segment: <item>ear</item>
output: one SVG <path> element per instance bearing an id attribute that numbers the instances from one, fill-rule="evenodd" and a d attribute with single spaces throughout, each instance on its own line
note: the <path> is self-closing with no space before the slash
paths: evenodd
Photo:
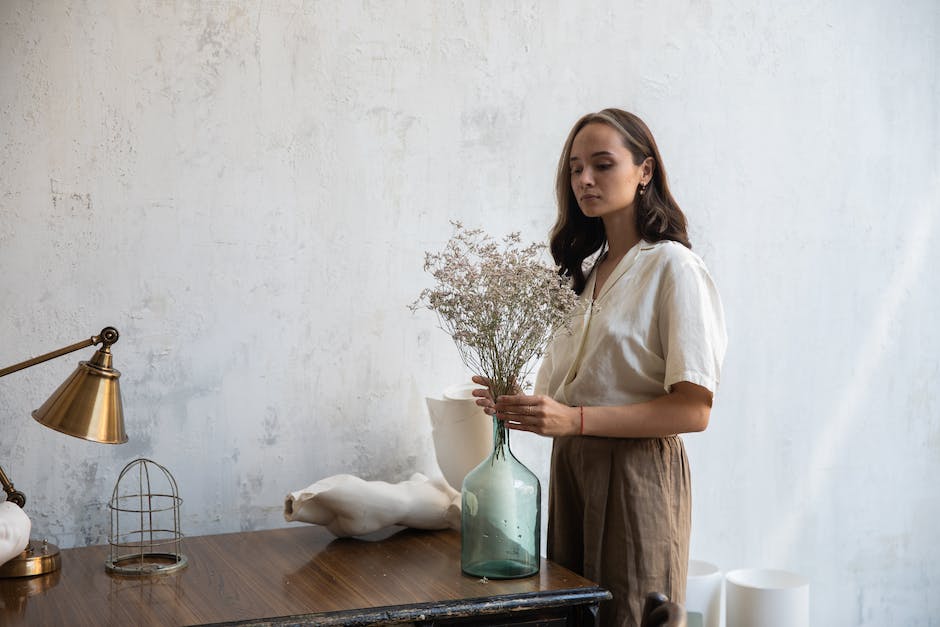
<path id="1" fill-rule="evenodd" d="M 641 170 L 641 181 L 645 184 L 649 184 L 652 178 L 655 167 L 655 160 L 651 157 L 647 157 L 640 166 Z"/>

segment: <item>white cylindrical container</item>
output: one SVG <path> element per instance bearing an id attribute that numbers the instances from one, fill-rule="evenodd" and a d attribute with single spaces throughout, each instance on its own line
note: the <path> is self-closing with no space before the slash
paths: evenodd
<path id="1" fill-rule="evenodd" d="M 697 560 L 691 560 L 689 564 L 686 595 L 687 627 L 719 627 L 720 621 L 723 577 L 721 572 L 717 566 L 709 562 Z"/>
<path id="2" fill-rule="evenodd" d="M 426 398 L 432 427 L 432 437 L 438 464 L 446 481 L 459 492 L 466 474 L 489 456 L 493 448 L 493 432 L 492 419 L 481 407 L 477 406 L 471 391 L 482 386 L 470 383 L 447 388 L 443 394 L 443 399 Z"/>
<path id="3" fill-rule="evenodd" d="M 762 569 L 741 569 L 728 572 L 726 576 L 726 627 L 809 627 L 809 581 L 800 575 L 782 570 Z"/>

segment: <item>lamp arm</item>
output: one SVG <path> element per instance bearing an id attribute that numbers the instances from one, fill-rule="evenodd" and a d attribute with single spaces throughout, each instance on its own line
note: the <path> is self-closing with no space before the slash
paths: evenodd
<path id="1" fill-rule="evenodd" d="M 50 352 L 2 369 L 0 369 L 0 377 L 4 376 L 35 365 L 90 346 L 100 344 L 106 349 L 116 342 L 119 337 L 118 331 L 113 327 L 105 327 L 99 334 L 88 339 L 54 351 Z"/>
<path id="2" fill-rule="evenodd" d="M 102 364 L 106 364 L 108 372 L 115 373 L 108 376 L 115 378 L 121 376 L 118 372 L 110 369 L 110 354 L 109 347 L 118 341 L 119 333 L 115 328 L 110 326 L 102 329 L 99 334 L 88 339 L 2 369 L 0 369 L 0 377 L 16 372 L 75 351 L 94 345 L 102 344 L 102 348 L 96 353 L 92 361 L 97 364 L 101 354 Z M 54 428 L 70 435 L 102 442 L 123 442 L 127 440 L 123 426 L 123 418 L 120 407 L 120 397 L 118 393 L 117 398 L 117 430 L 119 437 L 112 439 L 100 439 L 93 436 L 93 431 L 74 433 L 70 430 L 56 425 L 50 425 Z M 6 494 L 7 500 L 23 508 L 26 501 L 25 493 L 15 489 L 13 483 L 0 466 L 0 485 Z M 38 411 L 32 413 L 36 419 L 47 426 L 51 426 L 37 415 Z M 92 401 L 98 402 L 94 397 Z M 4 573 L 0 577 L 6 577 Z"/>
<path id="3" fill-rule="evenodd" d="M 0 483 L 3 489 L 7 494 L 7 499 L 22 508 L 24 507 L 26 499 L 25 494 L 15 489 L 12 483 L 3 470 L 2 466 L 0 466 Z"/>

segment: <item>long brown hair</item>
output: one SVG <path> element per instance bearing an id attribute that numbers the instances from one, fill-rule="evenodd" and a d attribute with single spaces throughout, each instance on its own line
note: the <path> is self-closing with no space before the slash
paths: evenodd
<path id="1" fill-rule="evenodd" d="M 562 276 L 571 277 L 572 289 L 579 294 L 583 291 L 587 280 L 583 268 L 584 260 L 601 249 L 607 241 L 603 220 L 585 216 L 579 206 L 571 185 L 570 154 L 573 141 L 578 132 L 589 123 L 597 122 L 609 125 L 621 134 L 624 145 L 631 153 L 634 165 L 641 165 L 646 158 L 653 158 L 652 178 L 643 195 L 636 194 L 635 213 L 637 231 L 643 239 L 652 242 L 671 239 L 691 248 L 688 236 L 686 218 L 670 192 L 664 165 L 652 133 L 644 122 L 634 114 L 614 108 L 609 108 L 602 111 L 585 115 L 577 121 L 567 137 L 558 165 L 556 179 L 557 220 L 551 231 L 550 250 Z"/>

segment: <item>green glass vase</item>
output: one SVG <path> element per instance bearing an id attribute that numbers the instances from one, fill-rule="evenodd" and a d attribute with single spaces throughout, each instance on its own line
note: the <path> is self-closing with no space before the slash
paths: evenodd
<path id="1" fill-rule="evenodd" d="M 466 475 L 462 485 L 461 536 L 461 567 L 463 572 L 473 576 L 494 579 L 504 579 L 531 576 L 539 571 L 541 507 L 540 484 L 537 477 L 512 455 L 509 444 L 509 431 L 502 422 L 494 418 L 494 447 L 490 456 Z"/>

